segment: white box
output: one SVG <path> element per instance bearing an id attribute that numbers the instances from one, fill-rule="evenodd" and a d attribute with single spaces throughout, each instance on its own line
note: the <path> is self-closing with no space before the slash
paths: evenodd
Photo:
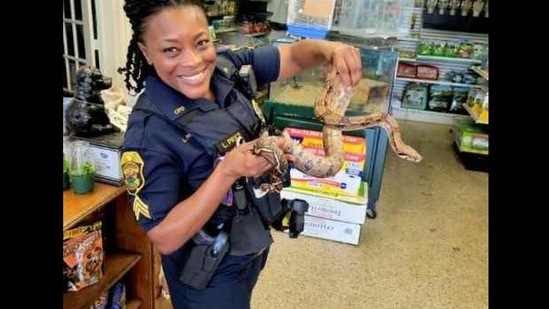
<path id="1" fill-rule="evenodd" d="M 300 234 L 302 235 L 347 243 L 355 245 L 358 245 L 360 236 L 361 225 L 353 223 L 337 221 L 328 219 L 305 215 L 304 231 Z"/>
<path id="2" fill-rule="evenodd" d="M 292 199 L 301 199 L 306 201 L 309 205 L 308 215 L 329 219 L 353 223 L 362 224 L 365 222 L 368 197 L 368 188 L 367 183 L 362 182 L 363 192 L 363 196 L 352 197 L 344 195 L 334 196 L 291 187 L 285 188 L 281 191 L 281 198 Z"/>

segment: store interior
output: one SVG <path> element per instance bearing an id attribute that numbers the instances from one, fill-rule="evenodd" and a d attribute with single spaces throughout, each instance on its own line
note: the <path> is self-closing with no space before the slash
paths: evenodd
<path id="1" fill-rule="evenodd" d="M 418 308 L 479 309 L 488 307 L 488 159 L 489 149 L 488 0 L 323 0 L 322 8 L 311 6 L 312 1 L 258 0 L 205 0 L 211 32 L 218 50 L 286 43 L 309 37 L 342 41 L 360 47 L 363 66 L 363 79 L 349 108 L 350 115 L 379 113 L 392 116 L 398 123 L 403 141 L 422 156 L 421 162 L 414 163 L 398 157 L 388 143 L 387 132 L 380 126 L 345 132 L 351 139 L 360 141 L 360 168 L 347 178 L 356 178 L 356 185 L 344 184 L 354 195 L 326 188 L 321 180 L 303 185 L 300 179 L 286 194 L 307 200 L 311 206 L 305 216 L 304 231 L 296 238 L 290 238 L 287 232 L 273 231 L 274 245 L 252 296 L 252 308 L 263 309 L 354 308 Z M 119 165 L 120 147 L 135 98 L 127 95 L 119 69 L 125 62 L 126 44 L 113 44 L 129 37 L 129 29 L 122 11 L 123 1 L 64 0 L 64 87 L 64 174 L 63 227 L 65 244 L 84 233 L 94 234 L 99 251 L 104 251 L 99 268 L 101 273 L 86 282 L 73 283 L 64 268 L 63 308 L 103 309 L 117 295 L 117 302 L 130 309 L 172 309 L 162 274 L 159 253 L 148 240 L 127 203 L 127 195 Z M 319 71 L 310 70 L 289 81 L 277 82 L 258 88 L 255 97 L 263 111 L 281 129 L 318 130 L 320 122 L 313 120 L 312 105 L 324 84 Z M 102 134 L 87 135 L 71 122 L 70 113 L 75 110 L 73 97 L 82 74 L 93 75 L 78 69 L 85 66 L 98 69 L 96 84 L 104 105 L 96 119 Z M 70 255 L 64 258 L 65 265 L 75 262 Z M 73 166 L 78 166 L 78 178 L 73 178 Z"/>
<path id="2" fill-rule="evenodd" d="M 360 234 L 360 244 L 356 246 L 303 236 L 296 240 L 290 239 L 282 233 L 274 233 L 275 241 L 265 270 L 262 274 L 253 298 L 253 308 L 284 308 L 293 309 L 338 308 L 354 309 L 373 308 L 381 309 L 436 308 L 475 309 L 488 307 L 488 173 L 466 170 L 452 148 L 450 125 L 408 121 L 399 121 L 405 139 L 415 146 L 424 156 L 424 161 L 418 164 L 410 164 L 389 153 L 384 171 L 382 188 L 377 208 L 379 213 L 376 219 L 367 219 Z"/>

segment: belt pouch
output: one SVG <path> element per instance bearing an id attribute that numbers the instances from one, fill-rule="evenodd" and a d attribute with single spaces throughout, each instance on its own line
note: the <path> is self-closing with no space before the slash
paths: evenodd
<path id="1" fill-rule="evenodd" d="M 213 244 L 205 245 L 196 245 L 190 249 L 191 251 L 180 276 L 180 281 L 185 284 L 199 290 L 204 289 L 210 281 L 217 269 L 220 263 L 228 251 L 229 247 L 229 242 L 226 242 L 216 255 L 213 254 Z"/>

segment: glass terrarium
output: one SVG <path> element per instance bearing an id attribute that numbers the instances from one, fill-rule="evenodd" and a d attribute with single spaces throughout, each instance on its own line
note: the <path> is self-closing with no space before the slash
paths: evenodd
<path id="1" fill-rule="evenodd" d="M 388 112 L 390 104 L 391 91 L 394 79 L 397 62 L 397 54 L 396 47 L 398 43 L 396 38 L 362 38 L 334 33 L 330 33 L 327 38 L 328 40 L 344 42 L 359 47 L 363 69 L 363 78 L 356 87 L 354 95 L 347 110 L 346 115 L 356 115 L 383 112 Z M 329 68 L 325 65 L 304 71 L 297 76 L 289 80 L 270 83 L 269 101 L 287 105 L 293 105 L 297 107 L 313 107 L 316 99 L 321 95 L 326 75 Z"/>
<path id="2" fill-rule="evenodd" d="M 356 116 L 377 113 L 389 113 L 391 94 L 397 63 L 397 51 L 398 41 L 394 38 L 366 38 L 344 35 L 337 33 L 328 33 L 327 40 L 344 42 L 359 47 L 363 69 L 363 78 L 355 90 L 349 106 L 345 113 L 346 116 Z M 314 116 L 314 103 L 322 93 L 328 68 L 322 67 L 302 72 L 293 79 L 270 83 L 269 98 L 263 105 L 263 111 L 267 119 L 280 129 L 291 127 L 301 129 L 321 131 L 323 126 Z M 362 181 L 366 182 L 368 186 L 368 198 L 367 217 L 376 218 L 375 206 L 380 194 L 382 174 L 388 142 L 385 132 L 379 127 L 372 127 L 362 130 L 345 131 L 345 135 L 360 137 L 365 137 L 367 146 L 366 157 L 366 163 L 361 174 Z M 284 40 L 278 39 L 277 44 L 284 44 Z"/>

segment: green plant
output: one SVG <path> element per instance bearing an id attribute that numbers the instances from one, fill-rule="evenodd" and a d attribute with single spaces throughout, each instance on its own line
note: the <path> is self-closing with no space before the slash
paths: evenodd
<path id="1" fill-rule="evenodd" d="M 69 169 L 69 162 L 64 154 L 63 161 L 63 173 L 68 173 Z"/>
<path id="2" fill-rule="evenodd" d="M 92 175 L 96 173 L 96 170 L 93 164 L 89 162 L 87 162 L 76 168 L 70 171 L 71 176 L 79 176 Z"/>

